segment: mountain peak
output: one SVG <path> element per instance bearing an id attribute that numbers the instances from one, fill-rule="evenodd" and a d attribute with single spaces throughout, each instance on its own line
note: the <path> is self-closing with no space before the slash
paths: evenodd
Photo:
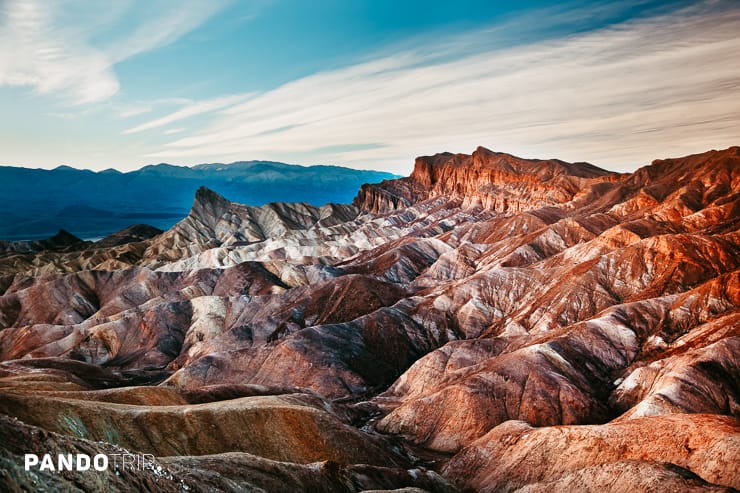
<path id="1" fill-rule="evenodd" d="M 48 241 L 56 245 L 70 245 L 84 241 L 82 240 L 71 233 L 64 229 L 60 229 L 57 234 L 49 238 Z"/>
<path id="2" fill-rule="evenodd" d="M 406 179 L 385 181 L 381 184 L 363 187 L 355 203 L 365 210 L 376 212 L 390 210 L 438 196 L 447 196 L 460 202 L 464 206 L 480 205 L 498 212 L 515 212 L 563 204 L 571 200 L 588 182 L 608 180 L 617 175 L 587 163 L 569 163 L 555 159 L 544 160 L 520 158 L 511 154 L 492 151 L 480 145 L 472 154 L 455 154 L 447 152 L 416 158 L 413 173 Z"/>
<path id="3" fill-rule="evenodd" d="M 112 168 L 108 168 L 104 170 L 98 172 L 99 174 L 116 175 L 120 175 L 123 173 L 122 172 L 116 169 Z"/>
<path id="4" fill-rule="evenodd" d="M 196 218 L 205 224 L 212 225 L 227 211 L 231 204 L 231 202 L 216 192 L 204 186 L 202 186 L 197 189 L 192 207 L 189 216 Z"/>
<path id="5" fill-rule="evenodd" d="M 468 168 L 480 170 L 485 169 L 497 170 L 508 176 L 500 175 L 497 179 L 510 180 L 518 176 L 524 176 L 545 181 L 549 180 L 556 176 L 564 175 L 582 178 L 593 178 L 613 174 L 588 163 L 570 163 L 556 159 L 543 160 L 522 158 L 508 153 L 492 151 L 480 145 L 472 154 L 454 154 L 446 152 L 430 156 L 424 156 L 416 159 L 414 171 L 410 176 L 425 185 L 429 185 L 430 174 L 445 174 L 445 169 Z"/>
<path id="6" fill-rule="evenodd" d="M 224 202 L 229 202 L 226 198 L 214 191 L 205 186 L 201 186 L 196 190 L 195 197 L 195 201 L 203 203 Z"/>

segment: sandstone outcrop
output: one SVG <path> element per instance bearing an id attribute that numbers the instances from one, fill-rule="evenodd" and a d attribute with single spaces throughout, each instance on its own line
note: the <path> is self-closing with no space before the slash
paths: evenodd
<path id="1" fill-rule="evenodd" d="M 375 185 L 364 185 L 355 200 L 355 205 L 367 211 L 376 213 L 396 210 L 435 197 L 442 196 L 449 200 L 459 201 L 464 208 L 479 205 L 499 213 L 513 213 L 567 203 L 589 185 L 617 180 L 620 176 L 586 163 L 568 163 L 558 160 L 530 160 L 480 147 L 470 155 L 445 153 L 417 158 L 412 174 L 408 178 L 383 182 Z"/>

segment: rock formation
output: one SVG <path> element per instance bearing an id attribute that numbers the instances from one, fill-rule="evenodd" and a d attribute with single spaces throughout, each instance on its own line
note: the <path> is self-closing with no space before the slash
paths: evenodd
<path id="1" fill-rule="evenodd" d="M 740 147 L 659 161 L 629 174 L 610 173 L 586 163 L 524 159 L 479 148 L 471 155 L 446 153 L 418 159 L 411 177 L 362 186 L 353 205 L 268 204 L 257 208 L 236 204 L 205 188 L 199 189 L 189 215 L 166 232 L 131 230 L 105 240 L 56 249 L 16 248 L 0 258 L 0 411 L 19 420 L 3 418 L 0 431 L 9 441 L 2 454 L 6 465 L 21 451 L 18 439 L 41 427 L 46 441 L 84 448 L 118 446 L 155 454 L 176 479 L 229 491 L 235 481 L 272 490 L 280 480 L 300 488 L 334 491 L 409 487 L 437 491 L 653 490 L 724 491 L 740 488 L 740 387 Z M 27 480 L 15 465 L 6 480 L 6 485 Z M 115 484 L 144 484 L 149 478 L 126 476 Z"/>
<path id="2" fill-rule="evenodd" d="M 529 160 L 479 147 L 470 155 L 445 153 L 417 158 L 411 176 L 402 180 L 385 181 L 376 185 L 363 185 L 354 203 L 368 212 L 385 212 L 398 209 L 434 197 L 444 197 L 448 200 L 460 202 L 463 208 L 478 205 L 498 213 L 513 213 L 563 204 L 574 199 L 575 195 L 592 184 L 615 180 L 619 176 L 586 163 L 568 163 L 558 160 Z"/>

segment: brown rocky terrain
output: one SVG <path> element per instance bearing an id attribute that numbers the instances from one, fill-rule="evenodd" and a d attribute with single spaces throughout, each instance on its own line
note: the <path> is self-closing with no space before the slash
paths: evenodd
<path id="1" fill-rule="evenodd" d="M 450 477 L 479 491 L 511 491 L 596 490 L 729 491 L 740 486 L 736 468 L 731 468 L 740 453 L 740 438 L 737 420 L 724 416 L 695 414 L 670 414 L 661 416 L 628 420 L 617 424 L 534 428 L 521 421 L 509 421 L 496 427 L 456 455 L 443 469 Z"/>
<path id="2" fill-rule="evenodd" d="M 145 475 L 115 476 L 116 488 L 145 484 L 152 492 L 191 483 L 195 489 L 351 491 L 410 488 L 432 491 L 730 491 L 740 484 L 740 147 L 675 159 L 659 160 L 630 174 L 610 173 L 586 163 L 524 159 L 479 148 L 471 155 L 446 153 L 417 159 L 411 177 L 362 186 L 353 205 L 268 204 L 259 208 L 235 204 L 207 189 L 199 189 L 189 215 L 166 233 L 136 228 L 93 244 L 8 249 L 0 259 L 0 408 L 0 431 L 6 439 L 4 490 L 34 480 L 50 486 L 76 480 L 82 490 L 99 490 L 98 479 L 23 475 L 21 437 L 34 435 L 33 446 L 92 448 L 120 447 L 154 454 L 174 480 L 165 487 Z"/>

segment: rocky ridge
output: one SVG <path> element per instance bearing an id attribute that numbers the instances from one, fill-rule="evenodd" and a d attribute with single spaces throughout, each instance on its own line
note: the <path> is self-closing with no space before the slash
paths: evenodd
<path id="1" fill-rule="evenodd" d="M 354 204 L 366 211 L 375 213 L 392 211 L 435 197 L 444 197 L 465 207 L 480 206 L 498 213 L 512 213 L 564 204 L 575 199 L 578 193 L 594 184 L 616 180 L 619 176 L 586 163 L 568 163 L 558 160 L 529 160 L 479 147 L 471 155 L 445 153 L 417 158 L 411 177 L 398 180 L 387 180 L 378 184 L 362 185 Z"/>

